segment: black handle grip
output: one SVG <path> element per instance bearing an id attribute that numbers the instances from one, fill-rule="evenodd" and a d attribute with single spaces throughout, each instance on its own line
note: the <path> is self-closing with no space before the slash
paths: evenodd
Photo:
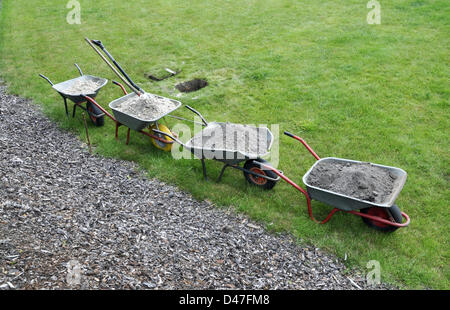
<path id="1" fill-rule="evenodd" d="M 290 137 L 294 138 L 294 134 L 291 133 L 287 131 L 284 131 L 284 134 Z"/>
<path id="2" fill-rule="evenodd" d="M 102 49 L 104 49 L 104 46 L 100 40 L 91 40 L 92 43 L 98 46 Z"/>

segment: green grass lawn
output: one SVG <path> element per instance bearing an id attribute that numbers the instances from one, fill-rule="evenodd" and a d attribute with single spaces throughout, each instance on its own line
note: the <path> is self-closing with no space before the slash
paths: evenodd
<path id="1" fill-rule="evenodd" d="M 176 83 L 197 77 L 208 79 L 209 86 L 197 92 L 175 98 L 198 109 L 209 120 L 259 124 L 279 124 L 280 132 L 287 130 L 304 137 L 321 157 L 334 156 L 400 167 L 408 172 L 408 180 L 397 201 L 400 208 L 411 216 L 411 225 L 392 234 L 383 234 L 370 229 L 356 216 L 338 213 L 324 226 L 309 220 L 304 197 L 283 181 L 270 192 L 249 187 L 239 170 L 229 170 L 221 183 L 203 181 L 200 162 L 196 160 L 172 160 L 171 155 L 154 148 L 147 137 L 132 132 L 130 146 L 125 145 L 126 131 L 121 127 L 119 142 L 115 141 L 113 122 L 106 118 L 104 128 L 90 127 L 90 138 L 99 154 L 137 161 L 149 174 L 192 192 L 195 197 L 212 201 L 219 206 L 233 206 L 276 231 L 288 231 L 299 238 L 347 259 L 348 265 L 365 271 L 368 260 L 379 260 L 382 280 L 409 288 L 449 289 L 449 109 L 449 71 L 450 8 L 446 0 L 411 0 L 381 1 L 381 25 L 367 25 L 367 0 L 318 0 L 178 1 L 173 0 L 137 1 L 105 0 L 93 1 L 81 0 L 81 25 L 68 25 L 66 1 L 47 1 L 3 0 L 0 25 L 0 76 L 8 83 L 10 92 L 31 98 L 62 126 L 86 139 L 80 113 L 74 120 L 65 117 L 62 99 L 38 74 L 43 73 L 56 83 L 78 76 L 73 63 L 77 62 L 86 73 L 112 79 L 118 79 L 86 43 L 84 37 L 101 40 L 136 82 L 147 91 L 174 98 L 173 88 Z M 301 177 L 315 161 L 297 141 L 281 135 L 279 169 L 301 185 Z M 105 107 L 112 100 L 121 96 L 121 91 L 109 82 L 96 99 Z M 146 79 L 145 73 L 162 74 L 165 67 L 184 70 L 180 75 L 157 83 Z M 315 216 L 322 219 L 332 207 L 313 201 Z M 221 166 L 218 162 L 207 161 L 210 175 L 218 175 Z M 190 117 L 193 113 L 181 108 L 175 115 Z"/>

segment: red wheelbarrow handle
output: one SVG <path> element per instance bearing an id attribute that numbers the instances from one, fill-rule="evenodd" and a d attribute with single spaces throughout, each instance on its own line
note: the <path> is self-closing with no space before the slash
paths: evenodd
<path id="1" fill-rule="evenodd" d="M 409 217 L 406 213 L 402 212 L 401 213 L 402 217 L 406 219 L 406 222 L 404 223 L 396 223 L 382 218 L 377 216 L 373 216 L 356 211 L 347 211 L 345 212 L 349 213 L 373 220 L 374 221 L 393 226 L 398 227 L 404 227 L 409 225 L 410 223 L 410 219 Z"/>
<path id="2" fill-rule="evenodd" d="M 82 95 L 85 99 L 93 104 L 98 108 L 110 118 L 114 121 L 117 122 L 115 118 L 108 112 L 102 107 L 92 98 L 88 96 Z"/>
<path id="3" fill-rule="evenodd" d="M 297 140 L 301 142 L 314 157 L 318 160 L 320 160 L 320 158 L 306 142 L 305 140 L 287 131 L 284 131 L 284 134 Z"/>
<path id="4" fill-rule="evenodd" d="M 108 112 L 102 107 L 92 98 L 88 96 L 83 96 L 84 98 L 93 104 L 98 108 L 110 118 L 115 122 L 118 123 L 116 119 Z M 126 90 L 122 84 L 118 82 L 113 80 L 112 83 L 120 87 L 126 96 L 128 94 Z"/>
<path id="5" fill-rule="evenodd" d="M 128 94 L 126 90 L 122 84 L 114 80 L 112 80 L 112 83 L 120 87 L 126 96 Z"/>

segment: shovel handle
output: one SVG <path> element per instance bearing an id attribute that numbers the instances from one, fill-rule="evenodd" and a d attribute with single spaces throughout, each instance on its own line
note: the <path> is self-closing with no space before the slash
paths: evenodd
<path id="1" fill-rule="evenodd" d="M 55 86 L 54 85 L 51 80 L 42 74 L 39 74 L 40 77 L 46 80 L 47 80 L 47 81 L 51 86 Z"/>
<path id="2" fill-rule="evenodd" d="M 166 71 L 172 75 L 176 75 L 178 73 L 168 68 L 165 68 L 165 72 Z"/>
<path id="3" fill-rule="evenodd" d="M 134 83 L 134 82 L 123 69 L 117 62 L 114 58 L 107 50 L 100 40 L 91 40 L 92 43 L 100 47 L 100 48 L 107 56 L 113 63 L 116 67 L 123 75 L 132 86 L 140 92 L 144 92 L 139 86 Z"/>
<path id="4" fill-rule="evenodd" d="M 103 50 L 104 48 L 104 46 L 100 40 L 91 40 L 92 43 L 98 46 Z"/>
<path id="5" fill-rule="evenodd" d="M 95 41 L 97 45 L 102 43 L 100 42 L 102 41 L 95 40 L 91 40 L 87 38 L 85 38 L 85 40 L 94 50 L 102 59 L 113 71 L 127 86 L 131 88 L 132 91 L 136 93 L 136 95 L 140 96 L 141 95 L 141 91 L 137 88 L 133 87 L 134 86 L 130 84 L 117 70 L 106 58 L 95 46 L 93 42 Z"/>

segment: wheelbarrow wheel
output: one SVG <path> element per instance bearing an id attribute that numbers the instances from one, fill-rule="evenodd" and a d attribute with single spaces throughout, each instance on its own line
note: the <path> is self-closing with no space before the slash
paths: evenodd
<path id="1" fill-rule="evenodd" d="M 273 172 L 268 170 L 264 170 L 257 164 L 253 162 L 255 161 L 267 164 L 269 163 L 261 158 L 255 159 L 247 160 L 244 165 L 244 169 L 258 174 L 272 178 L 277 178 L 277 175 Z M 245 171 L 243 171 L 245 177 L 247 181 L 251 184 L 267 190 L 271 189 L 275 186 L 277 182 L 261 177 L 252 174 Z"/>
<path id="2" fill-rule="evenodd" d="M 394 205 L 389 208 L 374 207 L 362 209 L 359 212 L 374 216 L 377 216 L 390 221 L 397 223 L 403 223 L 403 218 L 400 210 L 397 205 Z M 394 226 L 383 223 L 366 218 L 362 217 L 363 222 L 370 227 L 383 232 L 392 232 L 398 229 L 399 227 Z"/>
<path id="3" fill-rule="evenodd" d="M 104 125 L 104 116 L 96 117 L 93 115 L 97 115 L 102 114 L 102 111 L 96 106 L 90 102 L 88 101 L 86 105 L 89 116 L 89 117 L 94 125 L 98 127 L 100 127 Z"/>
<path id="4" fill-rule="evenodd" d="M 173 144 L 167 144 L 159 140 L 152 138 L 151 137 L 152 144 L 157 148 L 167 152 L 170 152 Z M 162 124 L 158 124 L 159 131 L 161 131 L 171 135 L 173 134 L 168 127 Z M 156 125 L 154 124 L 149 128 L 151 128 L 151 132 L 157 136 L 162 138 L 167 141 L 172 141 L 172 139 L 166 136 L 159 134 L 157 134 L 153 133 L 153 129 L 156 129 Z"/>

